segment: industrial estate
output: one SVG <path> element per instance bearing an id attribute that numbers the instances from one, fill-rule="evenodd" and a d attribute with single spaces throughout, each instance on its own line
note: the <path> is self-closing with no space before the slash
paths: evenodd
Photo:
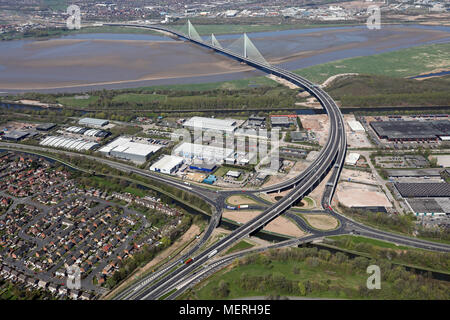
<path id="1" fill-rule="evenodd" d="M 230 81 L 225 75 L 222 81 L 190 80 L 142 87 L 76 89 L 78 85 L 38 90 L 0 89 L 0 300 L 450 299 L 450 72 L 449 55 L 439 55 L 432 70 L 424 69 L 408 76 L 380 74 L 358 60 L 367 58 L 369 64 L 375 52 L 294 71 L 288 60 L 264 59 L 250 31 L 225 46 L 227 39 L 197 31 L 208 25 L 203 19 L 234 21 L 246 32 L 242 18 L 257 18 L 259 26 L 274 26 L 271 18 L 283 16 L 285 26 L 293 21 L 358 21 L 366 2 L 303 1 L 298 9 L 284 1 L 278 7 L 252 4 L 253 9 L 240 10 L 240 5 L 228 0 L 227 5 L 207 1 L 199 7 L 187 0 L 183 10 L 145 3 L 145 20 L 118 17 L 126 13 L 116 8 L 130 4 L 94 3 L 96 10 L 84 12 L 94 27 L 112 33 L 112 38 L 100 42 L 106 45 L 116 36 L 151 35 L 149 51 L 165 42 L 198 51 L 241 74 Z M 434 1 L 400 1 L 398 6 L 380 3 L 391 19 L 409 16 L 412 2 L 425 23 L 430 13 L 448 19 L 449 4 Z M 431 50 L 447 50 L 450 41 L 450 25 L 439 25 L 447 34 Z M 396 57 L 396 50 L 378 55 L 387 59 L 407 59 L 404 51 Z M 373 268 L 379 268 L 381 275 L 371 287 L 368 279 Z M 55 19 L 66 18 L 55 9 Z M 84 10 L 91 1 L 80 1 Z M 44 8 L 37 16 L 48 16 Z M 346 26 L 318 26 L 338 29 Z M 123 12 L 114 19 L 109 14 Z M 3 27 L 5 33 L 11 32 L 11 27 Z"/>

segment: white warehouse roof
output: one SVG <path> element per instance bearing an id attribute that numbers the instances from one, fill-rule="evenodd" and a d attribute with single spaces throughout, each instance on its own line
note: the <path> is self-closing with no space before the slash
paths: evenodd
<path id="1" fill-rule="evenodd" d="M 119 154 L 125 158 L 129 158 L 131 156 L 146 157 L 162 148 L 162 146 L 158 145 L 154 145 L 143 143 L 135 142 L 130 138 L 120 137 L 110 143 L 99 150 L 99 152 L 118 156 Z"/>
<path id="2" fill-rule="evenodd" d="M 79 124 L 83 125 L 92 126 L 98 126 L 100 127 L 108 124 L 109 122 L 108 120 L 92 118 L 83 118 L 79 120 Z"/>
<path id="3" fill-rule="evenodd" d="M 365 130 L 361 123 L 359 121 L 353 120 L 349 120 L 348 123 L 352 131 L 357 132 L 365 132 Z"/>
<path id="4" fill-rule="evenodd" d="M 178 166 L 184 162 L 184 158 L 176 156 L 168 155 L 164 155 L 164 157 L 155 163 L 150 167 L 150 170 L 155 171 L 159 171 L 165 173 L 171 173 L 174 168 Z"/>
<path id="5" fill-rule="evenodd" d="M 185 158 L 205 160 L 213 162 L 223 162 L 224 159 L 229 157 L 235 153 L 233 149 L 202 145 L 200 144 L 186 143 L 182 143 L 174 149 L 174 154 Z"/>
<path id="6" fill-rule="evenodd" d="M 233 132 L 236 128 L 236 120 L 232 119 L 225 119 L 227 120 L 211 118 L 203 117 L 199 117 L 195 116 L 184 122 L 182 126 L 193 128 L 199 128 L 203 130 L 211 130 L 218 131 Z"/>
<path id="7" fill-rule="evenodd" d="M 53 136 L 49 136 L 40 142 L 40 145 L 44 146 L 64 148 L 66 149 L 80 151 L 90 150 L 99 145 L 97 143 L 81 139 L 82 138 L 70 138 Z"/>
<path id="8" fill-rule="evenodd" d="M 355 165 L 358 160 L 360 156 L 360 154 L 356 153 L 349 153 L 345 161 L 345 164 Z"/>

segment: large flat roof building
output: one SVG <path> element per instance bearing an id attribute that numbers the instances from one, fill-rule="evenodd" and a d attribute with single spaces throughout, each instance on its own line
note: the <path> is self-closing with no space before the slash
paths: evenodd
<path id="1" fill-rule="evenodd" d="M 82 151 L 91 150 L 98 146 L 100 144 L 79 138 L 69 138 L 61 136 L 49 136 L 40 142 L 40 145 L 45 146 L 58 148 L 62 148 L 70 150 Z"/>
<path id="2" fill-rule="evenodd" d="M 370 124 L 379 137 L 391 141 L 401 140 L 405 141 L 420 140 L 436 140 L 441 136 L 450 136 L 450 121 L 446 120 L 436 120 L 434 121 L 380 121 L 370 122 Z"/>
<path id="3" fill-rule="evenodd" d="M 92 118 L 83 118 L 79 120 L 79 124 L 91 127 L 102 127 L 108 124 L 109 124 L 109 122 L 108 120 Z"/>
<path id="4" fill-rule="evenodd" d="M 231 133 L 235 131 L 237 127 L 236 120 L 232 119 L 219 119 L 203 117 L 199 117 L 195 116 L 184 122 L 183 126 L 188 128 L 193 129 L 197 128 L 203 130 L 209 130 L 223 132 L 227 133 Z"/>
<path id="5" fill-rule="evenodd" d="M 450 197 L 450 184 L 444 183 L 395 183 L 394 185 L 403 198 L 423 198 L 430 197 L 434 198 L 441 197 Z"/>
<path id="6" fill-rule="evenodd" d="M 365 130 L 361 123 L 359 121 L 353 120 L 352 120 L 347 121 L 347 122 L 350 128 L 353 132 L 365 132 Z"/>
<path id="7" fill-rule="evenodd" d="M 176 156 L 170 155 L 164 155 L 161 159 L 153 164 L 150 168 L 151 171 L 160 172 L 168 174 L 172 173 L 182 165 L 184 161 L 184 158 Z"/>
<path id="8" fill-rule="evenodd" d="M 153 145 L 144 143 L 136 142 L 131 138 L 120 137 L 110 143 L 99 150 L 101 153 L 115 157 L 132 161 L 136 163 L 143 163 L 147 161 L 150 155 L 158 151 L 163 146 L 157 145 Z"/>
<path id="9" fill-rule="evenodd" d="M 186 143 L 181 144 L 174 149 L 174 154 L 178 156 L 182 157 L 186 159 L 199 160 L 205 161 L 211 163 L 222 163 L 225 159 L 230 157 L 234 153 L 233 149 L 202 145 L 200 144 Z"/>
<path id="10" fill-rule="evenodd" d="M 28 132 L 18 131 L 13 130 L 13 131 L 6 132 L 2 137 L 3 140 L 15 141 L 19 141 L 23 139 L 29 135 L 29 133 Z"/>
<path id="11" fill-rule="evenodd" d="M 271 122 L 271 126 L 274 127 L 289 127 L 291 124 L 292 123 L 289 117 L 287 116 L 271 116 L 270 120 Z"/>

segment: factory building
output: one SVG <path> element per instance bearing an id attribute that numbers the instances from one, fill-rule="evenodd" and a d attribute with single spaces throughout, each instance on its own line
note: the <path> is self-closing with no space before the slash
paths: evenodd
<path id="1" fill-rule="evenodd" d="M 98 129 L 89 129 L 80 127 L 72 126 L 65 129 L 66 132 L 83 135 L 91 137 L 95 137 L 104 138 L 110 135 L 110 132 Z"/>
<path id="2" fill-rule="evenodd" d="M 12 141 L 18 142 L 19 141 L 23 139 L 29 135 L 29 132 L 17 131 L 14 130 L 14 131 L 5 132 L 3 136 L 2 137 L 3 140 Z"/>
<path id="3" fill-rule="evenodd" d="M 290 132 L 290 134 L 292 142 L 303 142 L 308 140 L 308 134 L 307 132 L 293 131 L 294 132 Z"/>
<path id="4" fill-rule="evenodd" d="M 100 145 L 97 143 L 81 139 L 82 138 L 70 138 L 59 136 L 49 136 L 40 142 L 40 145 L 45 146 L 51 147 L 69 149 L 67 150 L 83 151 L 92 150 Z"/>
<path id="5" fill-rule="evenodd" d="M 152 171 L 170 174 L 177 170 L 183 163 L 184 162 L 184 158 L 176 156 L 168 155 L 163 155 L 165 156 L 151 166 L 150 169 Z"/>
<path id="6" fill-rule="evenodd" d="M 41 124 L 36 127 L 36 130 L 41 131 L 48 131 L 56 127 L 56 124 L 52 123 L 43 123 L 45 124 Z"/>
<path id="7" fill-rule="evenodd" d="M 110 123 L 108 120 L 91 118 L 90 118 L 83 118 L 79 120 L 79 124 L 82 125 L 88 126 L 89 127 L 100 128 Z"/>
<path id="8" fill-rule="evenodd" d="M 236 130 L 237 126 L 236 120 L 232 119 L 219 119 L 203 117 L 199 117 L 195 116 L 184 122 L 183 125 L 185 127 L 193 130 L 196 129 L 216 131 L 219 132 L 232 133 Z"/>
<path id="9" fill-rule="evenodd" d="M 174 154 L 178 156 L 182 157 L 186 159 L 199 160 L 209 163 L 221 163 L 227 158 L 231 157 L 234 153 L 233 149 L 202 145 L 200 144 L 186 143 L 182 143 L 174 149 Z"/>
<path id="10" fill-rule="evenodd" d="M 161 149 L 162 147 L 158 145 L 154 145 L 143 143 L 138 142 L 134 142 L 132 138 L 119 137 L 118 138 L 102 148 L 98 151 L 106 155 L 127 160 L 137 163 L 141 164 L 147 161 L 150 156 L 151 155 Z"/>
<path id="11" fill-rule="evenodd" d="M 450 135 L 450 121 L 446 120 L 435 120 L 433 121 L 378 121 L 370 122 L 370 125 L 381 139 L 386 139 L 389 141 L 437 141 L 441 136 L 445 137 Z"/>
<path id="12" fill-rule="evenodd" d="M 297 115 L 273 115 L 270 117 L 271 125 L 273 128 L 277 127 L 284 128 L 288 128 L 291 124 L 295 123 L 295 121 L 297 117 Z"/>

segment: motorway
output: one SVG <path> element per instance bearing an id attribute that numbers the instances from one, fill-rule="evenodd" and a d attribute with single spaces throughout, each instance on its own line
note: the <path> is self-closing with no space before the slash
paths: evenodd
<path id="1" fill-rule="evenodd" d="M 279 185 L 259 190 L 265 192 L 277 191 L 281 188 L 293 188 L 287 195 L 267 209 L 261 214 L 235 230 L 229 235 L 198 254 L 190 264 L 181 266 L 155 284 L 148 286 L 141 286 L 142 290 L 138 290 L 129 298 L 138 299 L 156 299 L 168 292 L 180 281 L 196 269 L 204 264 L 216 254 L 223 251 L 235 242 L 262 228 L 268 223 L 287 210 L 296 202 L 314 189 L 333 167 L 337 159 L 332 177 L 333 181 L 329 182 L 330 192 L 327 202 L 330 200 L 335 188 L 335 184 L 337 180 L 345 158 L 346 148 L 346 138 L 342 116 L 338 107 L 328 94 L 309 81 L 293 73 L 274 66 L 242 56 L 227 49 L 220 48 L 202 41 L 198 41 L 178 32 L 161 27 L 123 24 L 106 24 L 134 27 L 140 27 L 157 30 L 169 33 L 225 55 L 263 71 L 287 80 L 303 88 L 316 98 L 326 111 L 330 120 L 329 136 L 326 144 L 315 161 L 298 176 Z"/>

